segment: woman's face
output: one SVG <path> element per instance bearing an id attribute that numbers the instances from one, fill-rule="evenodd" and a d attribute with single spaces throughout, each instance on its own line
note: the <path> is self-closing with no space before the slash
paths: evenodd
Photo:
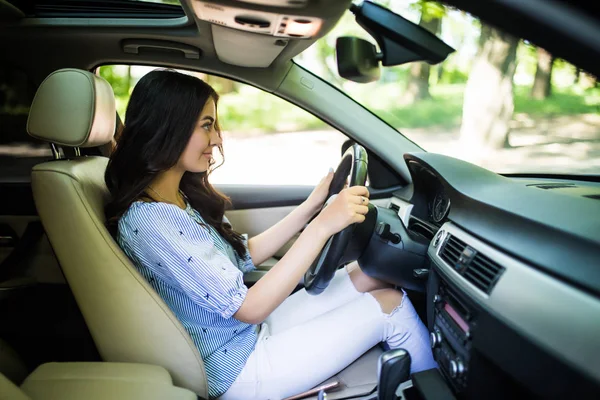
<path id="1" fill-rule="evenodd" d="M 210 165 L 212 158 L 213 149 L 223 142 L 215 127 L 216 115 L 216 105 L 213 99 L 209 98 L 200 114 L 191 137 L 178 162 L 178 166 L 183 170 L 196 173 L 207 171 Z"/>

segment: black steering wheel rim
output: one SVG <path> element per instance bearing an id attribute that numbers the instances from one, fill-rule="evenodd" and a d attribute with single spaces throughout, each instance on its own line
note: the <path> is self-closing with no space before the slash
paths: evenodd
<path id="1" fill-rule="evenodd" d="M 356 224 L 352 224 L 339 232 L 330 237 L 318 256 L 310 267 L 306 272 L 304 278 L 305 289 L 310 294 L 320 294 L 326 289 L 339 267 L 344 261 L 343 257 L 352 237 Z M 357 144 L 354 144 L 346 150 L 341 159 L 331 184 L 327 198 L 339 193 L 343 188 L 347 179 L 350 175 L 348 186 L 364 186 L 366 182 L 368 169 L 368 157 L 365 148 Z"/>

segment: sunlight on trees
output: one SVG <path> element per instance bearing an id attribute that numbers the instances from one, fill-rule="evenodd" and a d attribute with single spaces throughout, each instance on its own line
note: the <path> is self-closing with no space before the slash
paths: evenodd
<path id="1" fill-rule="evenodd" d="M 438 151 L 485 164 L 486 155 L 532 143 L 569 143 L 576 139 L 576 131 L 568 127 L 583 127 L 587 140 L 592 140 L 590 154 L 600 153 L 600 91 L 596 78 L 528 42 L 512 38 L 482 23 L 467 13 L 426 0 L 390 0 L 378 2 L 437 35 L 456 49 L 443 63 L 433 66 L 423 63 L 384 68 L 379 82 L 360 84 L 344 80 L 337 73 L 335 42 L 338 37 L 351 35 L 375 42 L 356 22 L 350 11 L 344 15 L 331 32 L 296 57 L 294 61 L 345 92 L 427 150 Z M 200 73 L 193 73 L 212 85 L 221 95 L 219 111 L 223 127 L 238 136 L 328 128 L 321 121 L 268 94 L 227 79 Z M 123 117 L 131 90 L 137 81 L 151 67 L 104 66 L 100 73 L 114 87 L 119 114 Z M 557 126 L 564 126 L 565 130 L 557 131 Z"/>

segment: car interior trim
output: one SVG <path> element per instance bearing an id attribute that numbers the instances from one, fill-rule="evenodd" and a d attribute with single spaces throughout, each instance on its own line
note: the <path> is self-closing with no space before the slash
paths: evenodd
<path id="1" fill-rule="evenodd" d="M 446 222 L 440 229 L 448 234 L 455 236 L 507 269 L 489 296 L 481 291 L 440 258 L 440 251 L 443 247 L 443 243 L 435 247 L 432 241 L 428 253 L 437 270 L 447 279 L 456 285 L 486 310 L 551 353 L 567 361 L 582 372 L 595 379 L 600 381 L 600 360 L 597 356 L 600 352 L 600 324 L 597 318 L 589 318 L 594 315 L 600 315 L 600 301 L 592 296 L 543 273 L 487 244 L 450 222 Z M 557 324 L 556 320 L 563 321 Z"/>
<path id="2" fill-rule="evenodd" d="M 89 27 L 133 27 L 137 28 L 142 27 L 146 28 L 159 27 L 166 27 L 179 28 L 190 24 L 191 22 L 187 15 L 175 18 L 156 18 L 152 19 L 144 18 L 95 18 L 73 17 L 39 17 L 25 18 L 19 22 L 19 26 L 66 26 Z"/>
<path id="3" fill-rule="evenodd" d="M 403 200 L 397 197 L 393 197 L 390 199 L 390 203 L 389 207 L 396 209 L 399 217 L 405 226 L 409 227 L 409 222 L 411 215 L 412 210 L 414 206 L 410 203 Z"/>
<path id="4" fill-rule="evenodd" d="M 596 296 L 600 295 L 600 269 L 596 268 L 600 253 L 600 240 L 597 234 L 600 229 L 600 219 L 590 217 L 597 214 L 597 200 L 579 196 L 576 192 L 560 193 L 556 190 L 545 190 L 529 186 L 517 179 L 506 178 L 485 169 L 455 158 L 433 153 L 412 153 L 403 155 L 413 175 L 415 186 L 412 198 L 404 198 L 419 207 L 420 203 L 417 197 L 423 195 L 425 182 L 436 179 L 452 204 L 447 218 L 490 244 L 528 263 L 533 267 L 559 278 Z"/>

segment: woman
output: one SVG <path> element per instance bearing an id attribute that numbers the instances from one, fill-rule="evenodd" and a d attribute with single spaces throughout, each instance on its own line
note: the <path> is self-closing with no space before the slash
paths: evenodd
<path id="1" fill-rule="evenodd" d="M 307 200 L 272 228 L 249 240 L 234 231 L 223 214 L 230 201 L 209 185 L 208 176 L 213 164 L 213 149 L 223 150 L 216 109 L 218 97 L 211 87 L 199 79 L 170 70 L 156 70 L 144 76 L 136 85 L 127 108 L 125 127 L 109 162 L 105 178 L 113 199 L 106 207 L 107 217 L 121 247 L 186 328 L 204 360 L 211 398 L 236 399 L 277 399 L 303 392 L 334 375 L 379 342 L 384 341 L 392 348 L 403 347 L 411 353 L 413 372 L 434 367 L 427 332 L 406 295 L 364 274 L 356 262 L 340 269 L 325 292 L 318 296 L 310 296 L 303 290 L 290 295 L 329 237 L 351 224 L 365 221 L 369 193 L 365 187 L 347 187 L 308 224 L 324 203 L 333 174 L 329 173 L 317 186 Z M 273 255 L 308 223 L 287 254 L 259 281 L 249 289 L 243 284 L 243 275 Z"/>

